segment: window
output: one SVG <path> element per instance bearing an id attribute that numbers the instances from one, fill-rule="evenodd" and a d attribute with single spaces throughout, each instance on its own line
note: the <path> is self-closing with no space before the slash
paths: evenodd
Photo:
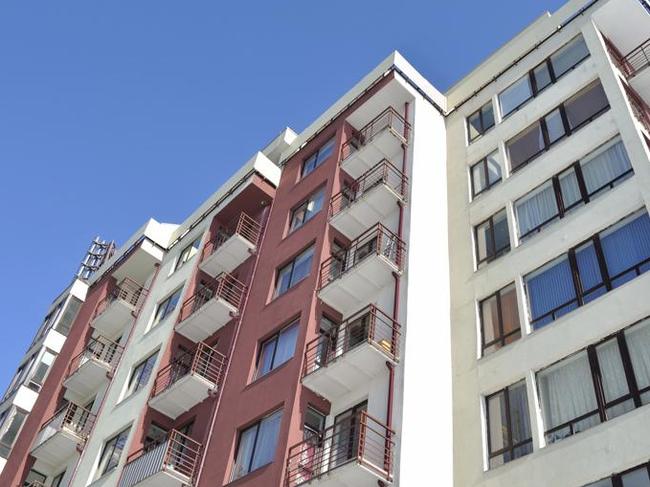
<path id="1" fill-rule="evenodd" d="M 290 231 L 293 231 L 299 228 L 313 218 L 322 209 L 324 196 L 324 188 L 312 195 L 305 201 L 291 211 Z"/>
<path id="2" fill-rule="evenodd" d="M 640 275 L 650 269 L 650 218 L 646 212 L 642 211 L 631 216 L 594 236 L 541 268 L 524 277 L 529 304 L 531 323 L 535 329 L 540 328 L 582 305 L 590 302 L 609 291 Z"/>
<path id="3" fill-rule="evenodd" d="M 262 344 L 260 354 L 258 358 L 257 377 L 263 376 L 286 362 L 292 358 L 294 354 L 297 336 L 299 331 L 298 322 L 297 322 L 285 328 Z"/>
<path id="4" fill-rule="evenodd" d="M 478 267 L 480 268 L 485 264 L 492 261 L 510 251 L 510 243 L 506 212 L 505 209 L 494 215 L 484 222 L 475 227 L 475 231 L 476 251 Z"/>
<path id="5" fill-rule="evenodd" d="M 320 412 L 309 405 L 306 410 L 303 428 L 303 439 L 308 440 L 312 438 L 318 438 L 322 433 L 325 427 L 326 415 Z"/>
<path id="6" fill-rule="evenodd" d="M 281 295 L 294 286 L 309 275 L 310 270 L 313 258 L 314 248 L 311 246 L 301 253 L 289 263 L 278 270 L 277 274 L 275 294 L 276 297 Z"/>
<path id="7" fill-rule="evenodd" d="M 66 471 L 64 471 L 54 477 L 51 484 L 51 487 L 62 487 L 63 478 L 64 478 Z"/>
<path id="8" fill-rule="evenodd" d="M 248 473 L 272 462 L 275 455 L 276 446 L 282 417 L 282 411 L 277 411 L 251 426 L 245 429 L 240 432 L 235 457 L 235 463 L 233 469 L 232 480 L 238 479 Z"/>
<path id="9" fill-rule="evenodd" d="M 530 425 L 526 387 L 525 381 L 522 380 L 486 398 L 486 414 L 488 425 L 487 429 L 488 435 L 489 467 L 493 468 L 526 455 L 532 452 L 532 434 Z"/>
<path id="10" fill-rule="evenodd" d="M 191 243 L 182 250 L 179 256 L 175 266 L 175 271 L 179 269 L 187 262 L 193 258 L 198 252 L 201 242 L 201 237 L 198 237 Z"/>
<path id="11" fill-rule="evenodd" d="M 118 465 L 128 437 L 130 426 L 120 432 L 105 443 L 100 457 L 97 471 L 98 473 L 98 478 L 102 476 L 116 468 Z"/>
<path id="12" fill-rule="evenodd" d="M 149 379 L 154 368 L 158 352 L 155 352 L 137 365 L 134 368 L 129 379 L 126 397 L 130 396 L 145 386 Z"/>
<path id="13" fill-rule="evenodd" d="M 650 487 L 650 464 L 646 464 L 641 466 L 633 468 L 622 473 L 613 475 L 612 477 L 600 480 L 583 487 Z"/>
<path id="14" fill-rule="evenodd" d="M 56 355 L 48 350 L 45 350 L 42 355 L 38 364 L 34 370 L 28 385 L 29 388 L 38 392 L 41 388 L 49 370 L 56 357 Z"/>
<path id="15" fill-rule="evenodd" d="M 469 140 L 470 143 L 489 130 L 495 125 L 494 114 L 492 103 L 491 99 L 489 102 L 484 105 L 478 110 L 472 114 L 467 119 L 467 125 Z"/>
<path id="16" fill-rule="evenodd" d="M 583 38 L 579 36 L 574 39 L 510 86 L 501 92 L 498 96 L 501 113 L 504 118 L 517 110 L 529 100 L 536 96 L 547 87 L 554 83 L 562 76 L 575 67 L 588 57 L 589 53 Z"/>
<path id="17" fill-rule="evenodd" d="M 168 430 L 152 422 L 149 426 L 143 444 L 143 450 L 148 451 L 165 442 L 168 434 Z"/>
<path id="18" fill-rule="evenodd" d="M 608 109 L 609 105 L 600 81 L 595 81 L 553 110 L 541 119 L 530 126 L 510 140 L 506 142 L 506 146 L 512 171 L 518 170 L 543 152 L 549 149 L 553 144 L 569 135 Z"/>
<path id="19" fill-rule="evenodd" d="M 493 152 L 473 165 L 470 170 L 471 174 L 471 178 L 472 196 L 475 197 L 479 194 L 489 189 L 496 184 L 501 181 L 501 169 L 498 150 Z"/>
<path id="20" fill-rule="evenodd" d="M 163 301 L 159 303 L 155 314 L 153 322 L 152 327 L 158 324 L 174 311 L 180 299 L 182 291 L 182 287 L 174 291 L 173 294 L 168 297 Z"/>
<path id="21" fill-rule="evenodd" d="M 313 154 L 307 159 L 303 162 L 302 171 L 302 177 L 306 176 L 312 172 L 326 160 L 331 156 L 334 150 L 335 140 L 334 136 L 322 146 Z"/>
<path id="22" fill-rule="evenodd" d="M 484 355 L 491 353 L 519 339 L 521 336 L 520 324 L 516 291 L 514 283 L 496 292 L 496 293 L 479 303 L 480 320 L 482 332 L 482 350 Z"/>
<path id="23" fill-rule="evenodd" d="M 26 487 L 30 487 L 39 485 L 44 485 L 47 477 L 43 474 L 37 471 L 32 469 L 28 473 L 23 484 Z"/>
<path id="24" fill-rule="evenodd" d="M 516 202 L 515 207 L 519 232 L 519 237 L 522 241 L 539 232 L 555 220 L 563 218 L 569 211 L 589 202 L 595 197 L 612 188 L 633 174 L 632 168 L 626 151 L 621 140 L 618 138 L 613 141 L 609 142 L 582 160 L 575 163 Z"/>
<path id="25" fill-rule="evenodd" d="M 552 443 L 587 429 L 600 423 L 614 418 L 650 402 L 650 319 L 642 322 L 619 332 L 603 341 L 565 359 L 538 373 L 537 379 L 547 442 Z"/>
<path id="26" fill-rule="evenodd" d="M 27 413 L 17 409 L 13 408 L 9 416 L 3 421 L 0 437 L 0 457 L 7 458 L 27 416 Z"/>

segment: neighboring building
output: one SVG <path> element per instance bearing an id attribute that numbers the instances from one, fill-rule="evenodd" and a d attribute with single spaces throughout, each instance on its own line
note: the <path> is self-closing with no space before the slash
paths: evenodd
<path id="1" fill-rule="evenodd" d="M 639 0 L 571 1 L 553 15 L 545 14 L 443 95 L 395 52 L 298 135 L 288 128 L 255 155 L 179 226 L 149 221 L 87 280 L 87 295 L 0 476 L 0 485 L 141 487 L 150 486 L 363 487 L 432 485 L 466 487 L 625 487 L 650 486 L 650 272 L 650 88 L 650 16 Z"/>

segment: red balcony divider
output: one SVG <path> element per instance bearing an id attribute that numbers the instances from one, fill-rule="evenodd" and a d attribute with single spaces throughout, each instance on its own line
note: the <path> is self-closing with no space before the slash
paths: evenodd
<path id="1" fill-rule="evenodd" d="M 401 272 L 405 263 L 406 245 L 396 234 L 386 228 L 379 223 L 351 242 L 350 247 L 332 255 L 321 264 L 319 284 L 319 290 L 356 267 L 367 258 L 373 255 L 381 256 L 392 262 Z"/>
<path id="2" fill-rule="evenodd" d="M 330 218 L 334 216 L 350 206 L 366 192 L 380 184 L 386 184 L 398 194 L 404 198 L 406 195 L 408 179 L 405 175 L 386 159 L 384 159 L 361 176 L 349 187 L 344 188 L 342 191 L 334 195 L 330 200 L 329 213 Z"/>
<path id="3" fill-rule="evenodd" d="M 99 302 L 94 312 L 93 319 L 106 310 L 114 301 L 119 300 L 123 301 L 133 307 L 135 307 L 136 312 L 147 294 L 148 290 L 135 281 L 127 277 L 125 277 L 106 297 Z"/>
<path id="4" fill-rule="evenodd" d="M 386 130 L 388 130 L 404 144 L 408 144 L 411 127 L 409 123 L 392 107 L 388 107 L 384 111 L 355 133 L 342 145 L 340 161 L 343 161 L 363 146 L 368 143 L 376 136 Z"/>
<path id="5" fill-rule="evenodd" d="M 389 358 L 397 361 L 399 352 L 400 330 L 400 325 L 388 315 L 373 305 L 369 305 L 343 321 L 332 334 L 321 336 L 309 342 L 306 347 L 303 373 L 303 377 L 328 365 L 349 351 L 364 343 L 368 343 L 384 353 Z"/>
<path id="6" fill-rule="evenodd" d="M 151 395 L 153 397 L 163 392 L 173 385 L 177 381 L 191 374 L 196 374 L 217 385 L 221 383 L 225 369 L 227 360 L 225 356 L 213 348 L 201 342 L 193 352 L 186 353 L 181 356 L 176 358 L 169 364 L 160 370 L 155 379 Z"/>
<path id="7" fill-rule="evenodd" d="M 241 236 L 255 246 L 258 244 L 261 234 L 261 224 L 253 218 L 242 212 L 236 220 L 218 230 L 214 238 L 205 244 L 202 253 L 201 261 L 215 252 L 220 247 L 231 237 L 236 234 Z"/>
<path id="8" fill-rule="evenodd" d="M 223 299 L 234 307 L 239 311 L 241 307 L 247 286 L 228 273 L 221 273 L 214 281 L 207 285 L 201 285 L 194 294 L 184 301 L 179 314 L 179 322 L 185 320 L 213 298 Z"/>
<path id="9" fill-rule="evenodd" d="M 380 477 L 389 481 L 392 479 L 392 469 L 395 432 L 365 412 L 361 412 L 326 429 L 319 434 L 314 435 L 297 444 L 290 448 L 287 463 L 285 487 L 296 487 L 319 477 L 335 469 L 352 462 L 356 462 L 372 471 Z"/>
<path id="10" fill-rule="evenodd" d="M 123 352 L 123 347 L 111 340 L 102 336 L 98 336 L 90 339 L 84 349 L 71 360 L 68 370 L 68 376 L 75 372 L 80 366 L 88 360 L 97 360 L 110 366 L 110 371 L 113 372 Z"/>

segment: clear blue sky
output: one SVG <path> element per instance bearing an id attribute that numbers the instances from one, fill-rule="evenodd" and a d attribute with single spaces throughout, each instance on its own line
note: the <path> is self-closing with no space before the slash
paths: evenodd
<path id="1" fill-rule="evenodd" d="M 439 1 L 428 0 L 268 1 L 247 2 L 142 0 L 101 2 L 84 0 L 37 2 L 3 1 L 0 11 L 0 212 L 1 322 L 0 387 L 3 391 L 51 301 L 70 280 L 90 240 L 97 234 L 121 243 L 150 216 L 165 222 L 180 222 L 255 152 L 287 125 L 299 131 L 396 48 L 442 92 L 539 15 L 559 8 L 563 0 Z"/>

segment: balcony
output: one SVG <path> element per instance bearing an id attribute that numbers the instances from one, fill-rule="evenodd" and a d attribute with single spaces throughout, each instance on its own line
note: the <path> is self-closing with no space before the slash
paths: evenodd
<path id="1" fill-rule="evenodd" d="M 151 407 L 173 419 L 200 403 L 216 391 L 221 382 L 227 362 L 225 356 L 203 343 L 199 343 L 195 351 L 184 355 L 175 359 L 157 374 L 149 403 Z"/>
<path id="2" fill-rule="evenodd" d="M 392 283 L 394 274 L 400 274 L 403 270 L 406 256 L 405 243 L 396 235 L 379 223 L 353 241 L 349 248 L 333 255 L 321 264 L 318 295 L 324 302 L 346 316 L 373 301 L 378 292 Z"/>
<path id="3" fill-rule="evenodd" d="M 232 276 L 226 273 L 222 274 L 210 286 L 201 286 L 197 292 L 183 303 L 180 313 L 180 321 L 176 327 L 177 332 L 197 343 L 202 341 L 209 337 L 229 322 L 234 316 L 238 315 L 242 304 L 246 289 L 245 285 Z"/>
<path id="4" fill-rule="evenodd" d="M 48 422 L 44 424 L 37 436 L 31 454 L 36 459 L 54 467 L 64 463 L 82 448 L 92 429 L 96 417 L 88 410 L 73 403 L 68 403 L 53 416 Z"/>
<path id="5" fill-rule="evenodd" d="M 81 398 L 86 398 L 98 390 L 101 386 L 109 381 L 122 354 L 123 347 L 109 339 L 101 337 L 92 338 L 82 352 L 77 355 L 70 363 L 68 374 L 63 384 L 66 388 L 65 398 L 69 400 L 74 399 L 74 395 Z"/>
<path id="6" fill-rule="evenodd" d="M 194 475 L 200 458 L 201 444 L 173 429 L 165 441 L 151 448 L 143 449 L 133 454 L 128 458 L 119 483 L 119 487 L 180 487 L 193 485 Z"/>
<path id="7" fill-rule="evenodd" d="M 384 159 L 354 182 L 354 184 L 333 196 L 330 201 L 329 214 L 331 225 L 348 237 L 355 237 L 379 221 L 383 220 L 396 210 L 397 204 L 404 202 L 407 191 L 407 177 L 388 161 Z"/>
<path id="8" fill-rule="evenodd" d="M 256 252 L 261 232 L 261 225 L 245 213 L 242 213 L 235 223 L 219 231 L 214 239 L 207 243 L 203 249 L 202 260 L 199 267 L 210 276 L 215 277 L 224 272 L 229 273 L 245 262 L 252 253 Z"/>
<path id="9" fill-rule="evenodd" d="M 351 138 L 343 144 L 341 151 L 341 168 L 355 179 L 359 177 L 379 163 L 383 158 L 392 161 L 402 160 L 402 148 L 408 144 L 410 133 L 410 125 L 394 108 L 389 107 L 362 128 L 353 134 Z"/>
<path id="10" fill-rule="evenodd" d="M 134 316 L 145 297 L 147 292 L 141 285 L 129 278 L 124 278 L 103 300 L 98 303 L 91 325 L 100 335 L 114 337 L 122 331 Z"/>
<path id="11" fill-rule="evenodd" d="M 638 75 L 642 71 L 650 66 L 650 39 L 647 39 L 640 45 L 621 58 L 618 63 L 619 67 L 628 79 Z"/>
<path id="12" fill-rule="evenodd" d="M 400 325 L 386 314 L 371 304 L 347 319 L 329 336 L 321 336 L 307 344 L 305 356 L 302 383 L 311 390 L 324 397 L 331 402 L 349 392 L 365 388 L 373 379 L 386 371 L 386 361 L 397 363 L 399 351 Z"/>
<path id="13" fill-rule="evenodd" d="M 285 487 L 295 487 L 307 484 L 320 487 L 371 487 L 392 482 L 392 459 L 394 447 L 394 432 L 377 420 L 362 412 L 326 429 L 322 432 L 292 447 L 289 451 L 286 474 Z"/>

